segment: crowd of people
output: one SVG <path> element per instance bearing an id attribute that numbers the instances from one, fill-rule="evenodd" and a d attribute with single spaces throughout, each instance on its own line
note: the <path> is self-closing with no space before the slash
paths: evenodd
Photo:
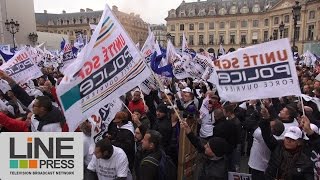
<path id="1" fill-rule="evenodd" d="M 276 179 L 293 180 L 319 180 L 320 170 L 320 139 L 319 135 L 320 119 L 319 105 L 313 101 L 306 101 L 295 96 L 259 100 L 259 99 L 237 103 L 223 102 L 213 84 L 203 80 L 191 79 L 178 80 L 173 78 L 170 83 L 166 83 L 164 89 L 155 88 L 148 94 L 144 94 L 136 88 L 121 97 L 125 108 L 116 114 L 107 131 L 99 142 L 94 142 L 91 134 L 92 122 L 87 120 L 82 123 L 76 131 L 84 134 L 84 180 L 134 179 L 139 180 L 150 180 L 173 179 L 177 177 L 180 132 L 184 132 L 199 154 L 198 169 L 194 178 L 201 180 L 223 180 L 228 179 L 228 172 L 241 172 L 241 157 L 249 157 L 248 166 L 253 180 L 272 180 Z M 9 87 L 0 89 L 0 124 L 1 132 L 69 132 L 67 122 L 60 107 L 56 92 L 56 87 L 64 76 L 51 67 L 42 69 L 44 76 L 22 84 L 18 84 L 3 71 L 0 71 L 0 79 Z M 302 92 L 310 97 L 320 98 L 320 81 L 316 80 L 317 73 L 315 69 L 297 65 L 297 70 Z M 209 113 L 201 113 L 200 109 L 205 104 Z"/>

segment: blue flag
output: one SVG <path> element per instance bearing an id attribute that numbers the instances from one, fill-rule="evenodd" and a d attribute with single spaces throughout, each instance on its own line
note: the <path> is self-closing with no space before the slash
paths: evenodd
<path id="1" fill-rule="evenodd" d="M 161 49 L 161 54 L 159 55 L 157 55 L 157 51 L 156 53 L 155 51 L 151 57 L 150 65 L 152 70 L 157 74 L 167 77 L 174 77 L 173 72 L 172 65 L 170 64 L 168 64 L 162 67 L 159 67 L 159 66 L 161 62 L 162 58 L 166 58 L 166 51 L 163 49 Z"/>
<path id="2" fill-rule="evenodd" d="M 0 50 L 0 55 L 3 57 L 4 61 L 8 61 L 10 59 L 15 55 L 13 54 L 8 54 Z"/>

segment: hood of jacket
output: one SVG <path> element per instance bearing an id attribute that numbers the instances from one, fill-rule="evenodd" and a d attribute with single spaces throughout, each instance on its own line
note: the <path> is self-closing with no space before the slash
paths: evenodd
<path id="1" fill-rule="evenodd" d="M 122 129 L 126 129 L 133 133 L 133 136 L 135 134 L 134 131 L 134 127 L 132 122 L 130 121 L 128 121 L 128 123 L 123 125 L 123 126 L 117 128 Z"/>

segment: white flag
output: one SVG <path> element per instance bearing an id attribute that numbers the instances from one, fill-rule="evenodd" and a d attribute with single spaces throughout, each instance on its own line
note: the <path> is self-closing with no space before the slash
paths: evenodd
<path id="1" fill-rule="evenodd" d="M 256 99 L 273 98 L 294 95 L 300 95 L 301 93 L 300 87 L 290 45 L 288 39 L 281 39 L 279 40 L 265 43 L 246 48 L 221 56 L 218 60 L 214 61 L 214 66 L 215 70 L 213 74 L 214 76 L 213 82 L 217 85 L 217 89 L 221 98 L 231 102 L 239 102 L 247 100 Z"/>
<path id="2" fill-rule="evenodd" d="M 76 61 L 66 69 L 65 76 L 57 88 L 57 93 L 59 97 L 67 122 L 73 121 L 74 118 L 78 121 L 69 126 L 70 131 L 74 131 L 81 122 L 89 118 L 101 108 L 111 101 L 121 96 L 131 89 L 141 84 L 146 78 L 150 76 L 150 71 L 146 66 L 140 52 L 130 38 L 112 12 L 107 4 L 99 23 L 96 28 L 89 43 L 84 48 L 80 53 Z"/>
<path id="3" fill-rule="evenodd" d="M 29 80 L 37 78 L 43 75 L 40 69 L 34 61 L 33 61 L 28 52 L 25 48 L 24 48 L 17 53 L 16 53 L 14 57 L 13 57 L 1 66 L 0 67 L 1 70 L 3 70 L 10 76 L 18 83 L 24 83 L 28 81 Z"/>
<path id="4" fill-rule="evenodd" d="M 225 55 L 226 54 L 224 49 L 222 45 L 223 44 L 220 44 L 219 53 L 220 51 L 221 55 Z"/>
<path id="5" fill-rule="evenodd" d="M 111 123 L 115 116 L 117 112 L 121 111 L 122 107 L 122 102 L 119 98 L 115 98 L 115 99 L 105 105 L 100 108 L 98 112 L 94 114 L 89 118 L 87 119 L 91 122 L 92 126 L 93 126 L 91 135 L 95 142 L 96 142 L 102 139 L 103 134 L 107 132 L 109 124 Z"/>
<path id="6" fill-rule="evenodd" d="M 183 33 L 182 46 L 182 53 L 186 51 L 188 48 L 189 50 L 188 46 L 187 39 L 186 41 L 185 33 Z"/>

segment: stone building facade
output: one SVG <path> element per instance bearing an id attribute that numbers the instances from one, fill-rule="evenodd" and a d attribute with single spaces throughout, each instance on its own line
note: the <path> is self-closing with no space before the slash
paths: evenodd
<path id="1" fill-rule="evenodd" d="M 169 10 L 167 20 L 167 29 L 168 35 L 174 42 L 176 46 L 180 46 L 182 41 L 182 33 L 185 33 L 190 47 L 196 51 L 202 48 L 203 49 L 212 51 L 212 48 L 216 53 L 221 43 L 225 49 L 244 47 L 254 44 L 270 41 L 272 39 L 279 39 L 282 34 L 282 38 L 289 38 L 292 44 L 293 38 L 294 24 L 292 8 L 295 4 L 295 0 L 212 0 L 192 2 L 186 2 L 183 0 L 178 8 Z M 320 0 L 300 0 L 301 9 L 301 13 L 298 19 L 296 33 L 296 45 L 300 53 L 303 48 L 303 44 L 311 42 L 315 42 L 320 40 Z M 284 26 L 284 30 L 280 33 L 279 25 L 283 22 Z"/>
<path id="2" fill-rule="evenodd" d="M 166 41 L 167 29 L 165 25 L 163 24 L 159 24 L 161 25 L 150 25 L 150 27 L 155 36 L 155 38 L 161 46 L 164 46 L 162 47 L 166 46 Z"/>
<path id="3" fill-rule="evenodd" d="M 62 14 L 49 14 L 45 9 L 44 13 L 35 13 L 37 29 L 37 31 L 44 32 L 63 34 L 68 35 L 71 43 L 75 41 L 77 33 L 81 33 L 88 36 L 90 40 L 92 33 L 89 24 L 98 24 L 99 21 L 102 15 L 103 11 L 94 11 L 91 9 L 87 8 L 85 9 L 81 9 L 80 12 L 72 13 L 67 13 L 63 10 Z M 122 12 L 118 10 L 117 6 L 113 6 L 112 9 L 113 12 L 126 30 L 134 42 L 135 43 L 144 43 L 148 35 L 148 24 L 142 20 L 138 14 L 131 13 L 129 14 Z"/>

